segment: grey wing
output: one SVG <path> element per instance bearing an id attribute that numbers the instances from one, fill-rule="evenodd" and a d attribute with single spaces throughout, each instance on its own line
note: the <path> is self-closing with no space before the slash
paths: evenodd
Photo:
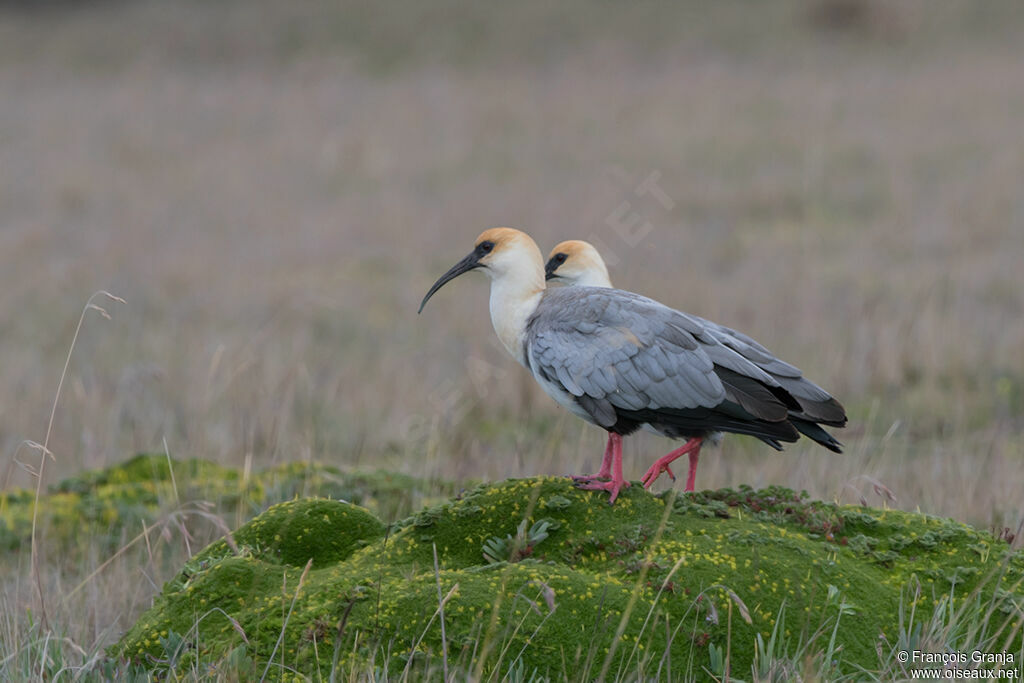
<path id="1" fill-rule="evenodd" d="M 687 319 L 677 319 L 672 310 L 639 297 L 625 297 L 617 290 L 576 287 L 548 290 L 528 328 L 526 343 L 531 366 L 547 377 L 557 380 L 605 428 L 615 423 L 615 408 L 631 411 L 670 409 L 712 408 L 727 400 L 727 391 L 715 370 L 715 364 L 705 345 L 693 335 L 701 329 Z"/>

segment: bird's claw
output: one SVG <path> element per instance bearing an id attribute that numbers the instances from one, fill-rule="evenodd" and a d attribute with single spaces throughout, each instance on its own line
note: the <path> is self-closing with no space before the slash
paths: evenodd
<path id="1" fill-rule="evenodd" d="M 630 482 L 623 480 L 616 481 L 615 479 L 605 482 L 596 481 L 584 482 L 576 482 L 576 488 L 583 490 L 599 490 L 608 491 L 610 494 L 609 504 L 614 504 L 621 490 L 630 486 Z"/>
<path id="2" fill-rule="evenodd" d="M 610 474 L 602 473 L 596 473 L 598 474 L 586 475 L 573 475 L 571 478 L 575 484 L 586 483 L 591 483 L 595 482 L 606 481 L 610 479 Z"/>
<path id="3" fill-rule="evenodd" d="M 649 489 L 654 482 L 659 478 L 661 473 L 666 472 L 674 483 L 677 479 L 668 464 L 661 464 L 660 461 L 652 465 L 643 476 L 641 480 L 645 488 Z"/>

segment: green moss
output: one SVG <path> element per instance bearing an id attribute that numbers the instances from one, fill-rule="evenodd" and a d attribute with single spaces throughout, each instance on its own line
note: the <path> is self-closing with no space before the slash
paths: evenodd
<path id="1" fill-rule="evenodd" d="M 388 521 L 407 515 L 435 495 L 454 493 L 454 486 L 446 482 L 424 482 L 408 476 L 385 472 L 349 472 L 316 463 L 291 463 L 246 474 L 203 460 L 170 460 L 164 455 L 143 454 L 106 469 L 87 471 L 54 485 L 40 500 L 39 519 L 41 537 L 58 550 L 75 550 L 82 535 L 94 535 L 101 552 L 113 552 L 142 529 L 175 511 L 187 511 L 177 517 L 190 531 L 211 526 L 205 514 L 188 514 L 197 508 L 190 504 L 202 502 L 204 510 L 241 524 L 275 503 L 306 495 L 346 500 L 366 507 Z M 29 540 L 36 492 L 23 489 L 0 493 L 0 550 L 16 550 Z"/>
<path id="2" fill-rule="evenodd" d="M 384 535 L 385 525 L 366 510 L 344 502 L 314 499 L 281 503 L 272 507 L 233 533 L 232 540 L 238 552 L 263 561 L 301 567 L 311 560 L 316 568 L 345 560 L 357 549 Z M 227 556 L 232 552 L 228 542 L 223 540 L 213 544 L 196 556 L 195 560 L 202 561 Z"/>
<path id="3" fill-rule="evenodd" d="M 637 672 L 650 678 L 670 659 L 674 670 L 703 676 L 713 650 L 730 651 L 730 671 L 743 678 L 750 670 L 757 634 L 767 639 L 784 613 L 780 631 L 789 635 L 829 632 L 839 618 L 837 670 L 849 672 L 878 665 L 877 644 L 898 634 L 900 600 L 907 585 L 921 586 L 914 606 L 920 611 L 951 595 L 958 606 L 977 588 L 1006 621 L 1018 618 L 1011 607 L 1023 600 L 1024 556 L 987 534 L 958 523 L 917 514 L 831 505 L 779 488 L 711 491 L 682 497 L 654 496 L 634 485 L 611 507 L 602 495 L 575 490 L 566 478 L 537 478 L 488 484 L 394 524 L 390 533 L 366 511 L 345 503 L 306 498 L 272 508 L 234 533 L 235 551 L 221 541 L 197 555 L 110 653 L 154 669 L 181 668 L 180 660 L 211 667 L 244 655 L 259 669 L 289 667 L 308 676 L 328 676 L 335 660 L 344 668 L 390 659 L 391 672 L 440 660 L 441 640 L 438 590 L 443 594 L 448 656 L 456 668 L 505 671 L 515 662 L 553 677 L 594 678 L 603 670 Z M 488 562 L 482 549 L 496 538 L 516 545 L 509 562 Z M 179 634 L 177 649 L 188 655 L 168 663 L 166 634 Z M 523 531 L 544 520 L 547 537 Z"/>
<path id="4" fill-rule="evenodd" d="M 236 481 L 240 478 L 237 472 L 200 459 L 193 459 L 181 461 L 170 459 L 164 455 L 150 454 L 139 454 L 123 463 L 106 469 L 85 471 L 74 477 L 65 480 L 53 487 L 52 491 L 56 493 L 70 492 L 81 494 L 88 494 L 100 487 L 140 483 L 145 482 L 153 483 L 160 482 L 170 483 L 174 478 L 179 478 L 184 482 L 200 479 L 228 481 Z"/>

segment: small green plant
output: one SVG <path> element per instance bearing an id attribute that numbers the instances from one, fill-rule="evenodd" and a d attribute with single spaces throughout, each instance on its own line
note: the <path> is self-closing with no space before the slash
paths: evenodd
<path id="1" fill-rule="evenodd" d="M 786 658 L 786 653 L 789 648 L 789 644 L 784 634 L 784 627 L 786 616 L 786 605 L 784 600 L 776 616 L 770 638 L 766 644 L 760 633 L 756 634 L 756 643 L 753 668 L 754 679 L 758 681 L 768 681 L 785 680 L 787 672 L 781 664 Z"/>
<path id="2" fill-rule="evenodd" d="M 717 646 L 713 643 L 708 644 L 709 666 L 709 671 L 717 678 L 723 678 L 725 671 L 725 656 L 722 648 Z"/>
<path id="3" fill-rule="evenodd" d="M 524 519 L 518 526 L 515 537 L 509 535 L 504 538 L 492 537 L 486 540 L 483 545 L 483 557 L 491 564 L 502 562 L 516 562 L 531 555 L 535 546 L 547 538 L 549 534 L 549 530 L 553 530 L 551 520 L 539 520 L 527 529 L 528 520 Z"/>
<path id="4" fill-rule="evenodd" d="M 178 666 L 182 656 L 187 650 L 191 649 L 192 644 L 180 634 L 173 631 L 171 631 L 165 636 L 158 637 L 164 656 L 158 660 L 159 664 L 165 666 L 167 671 L 172 671 Z"/>

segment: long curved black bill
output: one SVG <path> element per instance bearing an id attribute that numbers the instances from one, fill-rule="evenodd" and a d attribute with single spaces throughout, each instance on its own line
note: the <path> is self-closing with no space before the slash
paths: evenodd
<path id="1" fill-rule="evenodd" d="M 468 255 L 456 264 L 436 281 L 424 297 L 417 313 L 421 313 L 427 302 L 441 287 L 451 280 L 480 266 L 478 261 L 479 255 L 474 251 Z"/>

